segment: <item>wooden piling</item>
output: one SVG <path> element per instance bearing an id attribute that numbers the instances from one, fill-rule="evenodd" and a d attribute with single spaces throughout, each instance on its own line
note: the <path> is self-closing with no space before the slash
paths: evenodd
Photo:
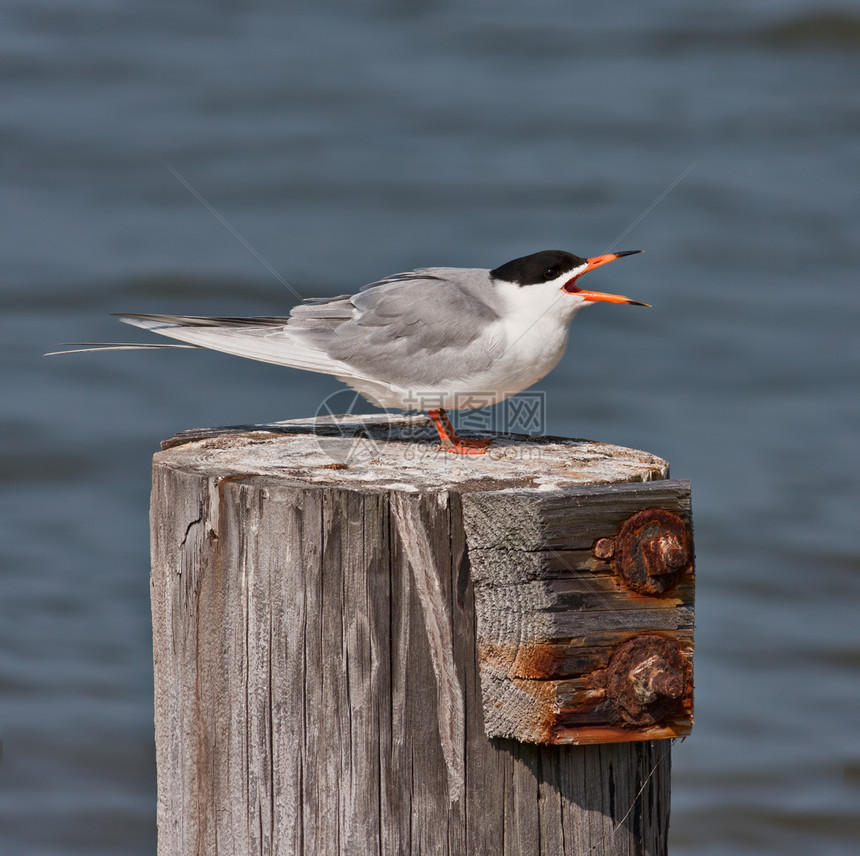
<path id="1" fill-rule="evenodd" d="M 185 433 L 165 442 L 154 460 L 151 521 L 159 855 L 284 854 L 299 856 L 412 856 L 552 856 L 665 854 L 669 815 L 670 741 L 655 739 L 687 734 L 692 721 L 692 565 L 688 485 L 669 481 L 666 462 L 648 453 L 585 441 L 499 437 L 488 456 L 461 457 L 439 452 L 422 418 L 392 422 L 343 418 L 311 432 L 306 423 Z M 655 509 L 673 519 L 636 518 Z"/>

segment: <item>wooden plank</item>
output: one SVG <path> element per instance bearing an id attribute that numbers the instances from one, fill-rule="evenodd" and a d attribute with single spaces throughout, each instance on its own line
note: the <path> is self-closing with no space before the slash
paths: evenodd
<path id="1" fill-rule="evenodd" d="M 478 649 L 487 735 L 536 742 L 581 743 L 640 740 L 687 735 L 692 727 L 692 693 L 693 569 L 691 557 L 664 591 L 651 595 L 634 591 L 615 565 L 615 558 L 596 556 L 595 545 L 603 539 L 612 543 L 612 554 L 627 520 L 644 510 L 657 508 L 676 516 L 681 526 L 691 527 L 689 482 L 669 480 L 651 483 L 569 487 L 536 497 L 533 492 L 512 490 L 475 492 L 463 496 L 463 509 L 475 594 Z M 662 711 L 660 723 L 637 723 L 627 710 L 628 693 L 617 694 L 617 684 L 603 679 L 617 651 L 638 633 L 657 634 L 673 643 L 682 696 L 670 704 L 664 696 L 650 701 Z M 665 659 L 654 660 L 651 653 L 649 674 L 667 667 Z M 630 664 L 630 682 L 637 680 L 636 664 Z M 647 696 L 649 689 L 630 690 Z"/>
<path id="2" fill-rule="evenodd" d="M 690 518 L 690 482 L 666 479 L 642 484 L 632 483 L 566 487 L 536 496 L 533 492 L 518 490 L 472 492 L 464 498 L 464 516 L 470 536 L 470 552 L 494 548 L 507 551 L 562 550 L 591 549 L 596 538 L 616 533 L 626 519 L 643 508 L 658 507 L 672 511 L 688 522 Z"/>

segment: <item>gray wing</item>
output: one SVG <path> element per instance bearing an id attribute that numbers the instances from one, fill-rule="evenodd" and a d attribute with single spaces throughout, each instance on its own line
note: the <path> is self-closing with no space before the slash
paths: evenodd
<path id="1" fill-rule="evenodd" d="M 338 298 L 317 304 L 295 307 L 288 327 L 306 329 L 305 336 L 315 342 L 334 360 L 353 367 L 357 374 L 407 386 L 436 384 L 462 373 L 480 371 L 490 366 L 496 354 L 486 330 L 500 315 L 484 300 L 492 287 L 486 270 L 431 268 L 393 276 L 368 286 L 350 299 Z M 488 340 L 483 347 L 479 342 L 482 337 Z"/>

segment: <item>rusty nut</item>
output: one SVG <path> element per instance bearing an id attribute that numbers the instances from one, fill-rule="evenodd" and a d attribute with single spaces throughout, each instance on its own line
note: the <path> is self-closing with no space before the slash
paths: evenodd
<path id="1" fill-rule="evenodd" d="M 681 573 L 691 567 L 693 556 L 691 535 L 687 525 L 675 514 L 664 509 L 648 509 L 634 515 L 625 521 L 615 541 L 612 556 L 612 567 L 628 587 L 643 595 L 659 595 L 669 589 L 676 581 Z"/>
<path id="2" fill-rule="evenodd" d="M 642 634 L 623 643 L 614 651 L 606 671 L 606 694 L 622 719 L 630 725 L 645 726 L 657 724 L 679 715 L 683 709 L 684 698 L 688 690 L 688 668 L 677 640 L 653 634 Z"/>

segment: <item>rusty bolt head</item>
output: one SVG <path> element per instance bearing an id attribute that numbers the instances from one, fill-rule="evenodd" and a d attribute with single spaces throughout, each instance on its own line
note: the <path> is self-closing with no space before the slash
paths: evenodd
<path id="1" fill-rule="evenodd" d="M 680 697 L 683 693 L 684 685 L 683 676 L 674 671 L 664 658 L 658 654 L 654 654 L 630 670 L 628 677 L 635 697 L 642 704 L 649 704 L 653 702 L 660 696 L 674 699 Z"/>
<path id="2" fill-rule="evenodd" d="M 692 541 L 689 530 L 683 520 L 676 515 L 664 509 L 649 509 L 631 516 L 623 525 L 614 545 L 613 567 L 629 588 L 641 594 L 652 595 L 661 594 L 673 585 L 681 572 L 692 564 Z"/>
<path id="3" fill-rule="evenodd" d="M 594 556 L 599 559 L 608 559 L 613 556 L 615 549 L 615 543 L 613 538 L 601 538 L 594 544 L 593 551 Z"/>
<path id="4" fill-rule="evenodd" d="M 688 561 L 688 554 L 685 545 L 681 543 L 675 535 L 668 534 L 663 536 L 659 539 L 658 544 L 662 561 L 668 572 L 674 571 L 684 567 Z"/>
<path id="5" fill-rule="evenodd" d="M 606 694 L 621 717 L 630 724 L 643 726 L 655 724 L 677 715 L 683 710 L 683 701 L 688 688 L 687 666 L 677 642 L 673 639 L 653 634 L 642 634 L 620 645 L 613 654 L 607 667 Z"/>

